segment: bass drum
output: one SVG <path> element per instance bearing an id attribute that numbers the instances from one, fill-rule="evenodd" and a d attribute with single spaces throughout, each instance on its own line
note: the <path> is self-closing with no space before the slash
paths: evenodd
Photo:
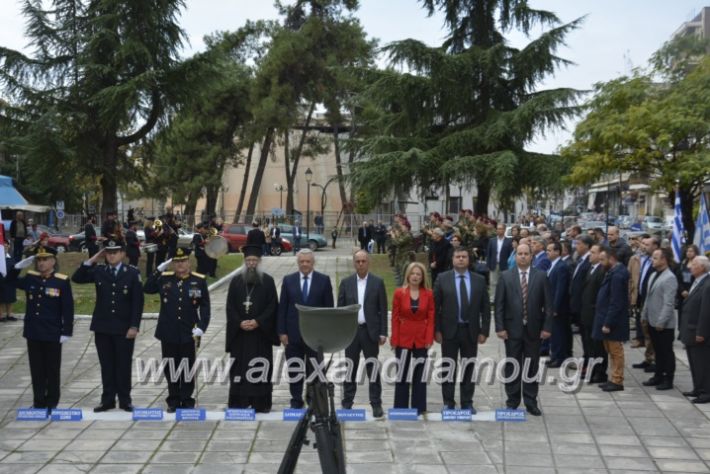
<path id="1" fill-rule="evenodd" d="M 228 240 L 223 237 L 218 235 L 210 237 L 205 245 L 205 252 L 211 259 L 216 259 L 227 254 L 229 250 Z"/>

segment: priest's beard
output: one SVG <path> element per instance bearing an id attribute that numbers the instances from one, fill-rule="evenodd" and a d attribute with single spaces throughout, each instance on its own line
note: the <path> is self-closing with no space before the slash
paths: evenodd
<path id="1" fill-rule="evenodd" d="M 261 274 L 257 268 L 245 268 L 243 273 L 244 279 L 246 284 L 253 285 L 257 284 L 261 282 Z"/>

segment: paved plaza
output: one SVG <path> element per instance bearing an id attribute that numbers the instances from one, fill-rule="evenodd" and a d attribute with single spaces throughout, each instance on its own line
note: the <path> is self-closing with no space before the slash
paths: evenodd
<path id="1" fill-rule="evenodd" d="M 692 405 L 680 392 L 691 388 L 690 375 L 681 346 L 675 347 L 679 361 L 674 390 L 663 392 L 640 385 L 650 375 L 629 367 L 642 359 L 641 351 L 627 347 L 625 392 L 604 393 L 596 386 L 584 386 L 575 393 L 564 393 L 553 383 L 541 385 L 540 406 L 545 416 L 511 424 L 494 421 L 494 409 L 504 407 L 504 392 L 501 383 L 477 386 L 473 404 L 480 413 L 469 423 L 440 422 L 441 387 L 433 382 L 428 385 L 428 416 L 415 422 L 378 420 L 345 423 L 344 434 L 348 472 L 373 474 L 388 473 L 495 473 L 710 472 L 710 405 Z M 0 472 L 16 474 L 40 472 L 143 473 L 275 473 L 295 423 L 280 421 L 280 410 L 288 406 L 289 393 L 284 381 L 274 389 L 274 412 L 253 422 L 210 420 L 203 422 L 132 422 L 129 414 L 115 410 L 98 420 L 90 410 L 99 403 L 101 388 L 99 367 L 88 319 L 80 319 L 63 351 L 61 407 L 84 408 L 84 422 L 15 422 L 16 409 L 32 403 L 26 344 L 22 336 L 22 323 L 4 323 L 0 328 Z M 212 321 L 198 356 L 216 360 L 224 356 L 225 303 L 227 284 L 212 290 Z M 330 275 L 334 284 L 351 271 L 351 260 L 345 252 L 322 251 L 317 254 L 316 268 Z M 165 384 L 134 384 L 133 400 L 136 407 L 165 408 Z M 227 385 L 199 383 L 199 405 L 216 414 L 226 408 Z M 135 357 L 160 357 L 160 345 L 152 336 L 156 320 L 146 320 L 136 344 Z M 289 256 L 265 258 L 264 269 L 275 277 L 278 288 L 284 275 L 296 270 L 295 258 Z M 321 472 L 313 445 L 303 447 L 298 472 Z M 504 346 L 494 337 L 479 349 L 479 357 L 504 358 Z M 366 387 L 359 388 L 355 408 L 369 408 Z M 392 404 L 394 386 L 383 384 L 385 409 Z M 387 344 L 380 359 L 393 355 Z"/>

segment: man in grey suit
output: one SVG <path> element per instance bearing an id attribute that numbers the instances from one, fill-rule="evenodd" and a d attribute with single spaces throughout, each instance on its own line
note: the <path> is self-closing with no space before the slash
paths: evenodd
<path id="1" fill-rule="evenodd" d="M 549 339 L 552 325 L 552 315 L 550 311 L 550 295 L 549 286 L 545 272 L 531 267 L 531 250 L 528 244 L 518 244 L 516 259 L 517 267 L 503 272 L 497 286 L 495 300 L 495 322 L 497 336 L 505 341 L 506 357 L 517 361 L 518 367 L 517 377 L 506 384 L 507 407 L 514 410 L 520 405 L 522 388 L 522 397 L 527 410 L 531 415 L 538 416 L 542 414 L 537 403 L 538 385 L 536 381 L 522 382 L 522 373 L 525 361 L 530 360 L 526 380 L 534 379 L 538 372 L 541 340 Z M 510 379 L 516 369 L 510 362 L 505 365 L 505 377 Z"/>
<path id="2" fill-rule="evenodd" d="M 485 343 L 489 335 L 491 318 L 489 298 L 484 277 L 469 271 L 469 255 L 467 249 L 460 247 L 453 252 L 453 270 L 439 274 L 434 286 L 435 312 L 435 338 L 442 346 L 442 358 L 453 363 L 449 367 L 448 375 L 442 385 L 443 402 L 446 409 L 455 409 L 455 388 L 454 379 L 460 354 L 462 371 L 460 386 L 461 408 L 476 412 L 473 406 L 473 398 L 475 387 L 473 379 L 474 364 L 479 344 Z"/>
<path id="3" fill-rule="evenodd" d="M 692 403 L 710 403 L 710 280 L 707 275 L 710 270 L 710 260 L 704 256 L 697 256 L 690 262 L 690 270 L 695 279 L 682 306 L 680 333 L 681 342 L 685 345 L 689 362 L 693 385 L 692 391 L 682 393 L 688 397 L 696 397 Z"/>
<path id="4" fill-rule="evenodd" d="M 669 248 L 662 248 L 654 251 L 651 255 L 654 272 L 649 279 L 647 286 L 645 303 L 642 310 L 641 320 L 648 324 L 650 337 L 656 354 L 656 362 L 655 375 L 643 383 L 644 386 L 655 386 L 657 390 L 672 390 L 675 370 L 675 355 L 673 351 L 673 346 L 676 325 L 675 308 L 677 289 L 677 279 L 673 271 L 668 266 L 673 260 L 673 254 Z"/>
<path id="5" fill-rule="evenodd" d="M 360 353 L 364 355 L 369 384 L 369 396 L 374 418 L 379 418 L 383 416 L 379 368 L 379 362 L 375 363 L 379 354 L 379 347 L 385 343 L 387 338 L 387 319 L 388 311 L 386 291 L 383 280 L 375 275 L 369 273 L 369 253 L 365 250 L 358 250 L 353 257 L 353 261 L 356 273 L 342 280 L 340 284 L 337 305 L 338 307 L 356 304 L 360 304 L 361 308 L 358 314 L 358 331 L 353 341 L 345 350 L 346 357 L 352 365 L 348 380 L 344 384 L 344 395 L 342 401 L 342 407 L 348 409 L 352 408 L 357 386 L 355 381 L 359 367 Z"/>

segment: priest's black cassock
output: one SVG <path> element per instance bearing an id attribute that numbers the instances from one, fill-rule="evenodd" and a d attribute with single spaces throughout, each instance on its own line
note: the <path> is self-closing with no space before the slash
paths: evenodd
<path id="1" fill-rule="evenodd" d="M 230 373 L 230 385 L 228 407 L 233 408 L 253 408 L 259 412 L 269 412 L 272 403 L 273 346 L 279 343 L 275 328 L 278 302 L 277 292 L 273 278 L 267 274 L 261 273 L 254 283 L 247 284 L 246 269 L 230 281 L 226 305 L 227 321 L 226 350 L 234 360 Z M 263 369 L 255 375 L 266 380 L 255 383 L 247 381 L 247 373 L 259 368 Z M 254 319 L 259 324 L 258 328 L 251 330 L 245 330 L 240 327 L 241 322 Z M 268 374 L 262 362 L 250 368 L 249 363 L 257 357 L 268 361 Z M 235 383 L 235 377 L 239 377 L 239 381 Z"/>

